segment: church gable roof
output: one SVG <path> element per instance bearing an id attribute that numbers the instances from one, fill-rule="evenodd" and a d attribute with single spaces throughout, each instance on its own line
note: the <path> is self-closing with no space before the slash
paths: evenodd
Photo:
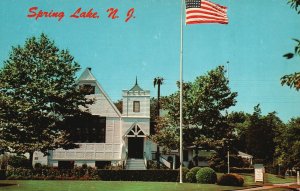
<path id="1" fill-rule="evenodd" d="M 96 79 L 91 72 L 91 68 L 87 67 L 81 75 L 78 80 L 79 81 L 96 81 Z"/>
<path id="2" fill-rule="evenodd" d="M 91 84 L 95 86 L 96 88 L 96 93 L 95 91 L 96 97 L 94 98 L 96 98 L 95 103 L 90 106 L 89 109 L 90 109 L 92 114 L 103 115 L 109 116 L 111 117 L 115 116 L 116 117 L 121 117 L 121 113 L 120 112 L 116 107 L 104 90 L 100 84 L 96 79 L 91 72 L 91 68 L 86 68 L 79 78 L 78 80 L 78 84 Z M 90 96 L 95 96 L 95 95 L 87 95 Z"/>

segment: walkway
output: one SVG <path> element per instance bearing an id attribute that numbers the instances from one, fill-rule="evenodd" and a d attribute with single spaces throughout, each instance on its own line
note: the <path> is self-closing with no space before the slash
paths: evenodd
<path id="1" fill-rule="evenodd" d="M 251 188 L 247 189 L 241 189 L 244 191 L 250 191 L 261 190 L 265 190 L 275 188 L 289 188 L 293 189 L 298 190 L 300 191 L 300 185 L 296 186 L 296 183 L 286 183 L 284 184 L 278 184 L 268 185 L 260 187 Z"/>

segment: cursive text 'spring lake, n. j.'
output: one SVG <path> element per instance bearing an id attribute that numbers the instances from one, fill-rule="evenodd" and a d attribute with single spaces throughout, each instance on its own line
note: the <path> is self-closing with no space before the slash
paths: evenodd
<path id="1" fill-rule="evenodd" d="M 56 19 L 60 22 L 65 16 L 65 12 L 63 11 L 52 11 L 54 10 L 49 11 L 45 11 L 41 10 L 40 11 L 38 7 L 32 7 L 28 9 L 28 12 L 27 17 L 30 18 L 37 20 L 41 18 L 51 18 Z M 100 18 L 99 13 L 92 8 L 88 10 L 82 10 L 82 8 L 77 8 L 69 17 L 73 19 L 78 19 L 82 18 L 91 19 L 98 19 Z M 111 19 L 117 19 L 119 18 L 118 13 L 118 9 L 116 8 L 108 8 L 106 12 L 108 13 L 107 17 Z M 130 19 L 135 18 L 134 13 L 134 8 L 130 8 L 127 13 L 125 17 L 125 22 L 128 22 Z"/>

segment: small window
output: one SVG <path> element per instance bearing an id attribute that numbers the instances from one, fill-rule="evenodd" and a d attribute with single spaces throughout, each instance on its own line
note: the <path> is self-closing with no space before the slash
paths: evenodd
<path id="1" fill-rule="evenodd" d="M 133 112 L 140 112 L 140 102 L 138 101 L 134 101 L 133 104 Z"/>
<path id="2" fill-rule="evenodd" d="M 95 94 L 95 86 L 93 86 L 89 84 L 85 84 L 81 86 L 80 87 L 84 93 L 86 95 Z"/>
<path id="3" fill-rule="evenodd" d="M 38 157 L 35 157 L 34 160 L 38 160 Z"/>

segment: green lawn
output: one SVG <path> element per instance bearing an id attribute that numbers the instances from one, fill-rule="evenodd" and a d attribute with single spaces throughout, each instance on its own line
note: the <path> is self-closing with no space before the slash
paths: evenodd
<path id="1" fill-rule="evenodd" d="M 275 175 L 271 174 L 266 173 L 268 174 L 265 175 L 265 184 L 274 184 L 291 183 L 296 182 L 296 177 L 292 177 L 280 178 Z M 253 185 L 254 183 L 254 174 L 240 174 L 244 177 L 245 183 L 245 185 Z"/>
<path id="2" fill-rule="evenodd" d="M 233 190 L 240 189 L 255 185 L 262 185 L 253 182 L 253 175 L 249 174 L 242 174 L 245 179 L 245 187 L 235 187 L 223 186 L 207 184 L 196 184 L 186 183 L 182 184 L 170 182 L 137 182 L 115 181 L 49 181 L 51 180 L 46 181 L 40 180 L 41 181 L 33 180 L 20 180 L 16 181 L 10 180 L 0 181 L 0 185 L 3 184 L 16 184 L 12 186 L 6 186 L 0 187 L 0 191 L 52 191 L 117 191 L 177 191 L 210 191 Z M 291 177 L 284 179 L 276 177 L 275 175 L 267 174 L 266 178 L 267 178 L 266 184 L 283 183 L 296 182 L 295 178 Z M 279 189 L 276 190 L 288 190 L 286 189 Z M 222 175 L 218 173 L 218 176 Z"/>
<path id="3" fill-rule="evenodd" d="M 46 191 L 121 191 L 119 190 L 126 191 L 213 191 L 230 190 L 234 190 L 242 187 L 235 187 L 223 186 L 204 184 L 195 184 L 185 183 L 181 184 L 177 183 L 155 182 L 123 182 L 115 181 L 117 182 L 101 181 L 43 181 L 26 180 L 22 181 L 0 181 L 0 183 L 14 183 L 18 185 L 10 186 L 0 187 L 0 191 Z"/>

